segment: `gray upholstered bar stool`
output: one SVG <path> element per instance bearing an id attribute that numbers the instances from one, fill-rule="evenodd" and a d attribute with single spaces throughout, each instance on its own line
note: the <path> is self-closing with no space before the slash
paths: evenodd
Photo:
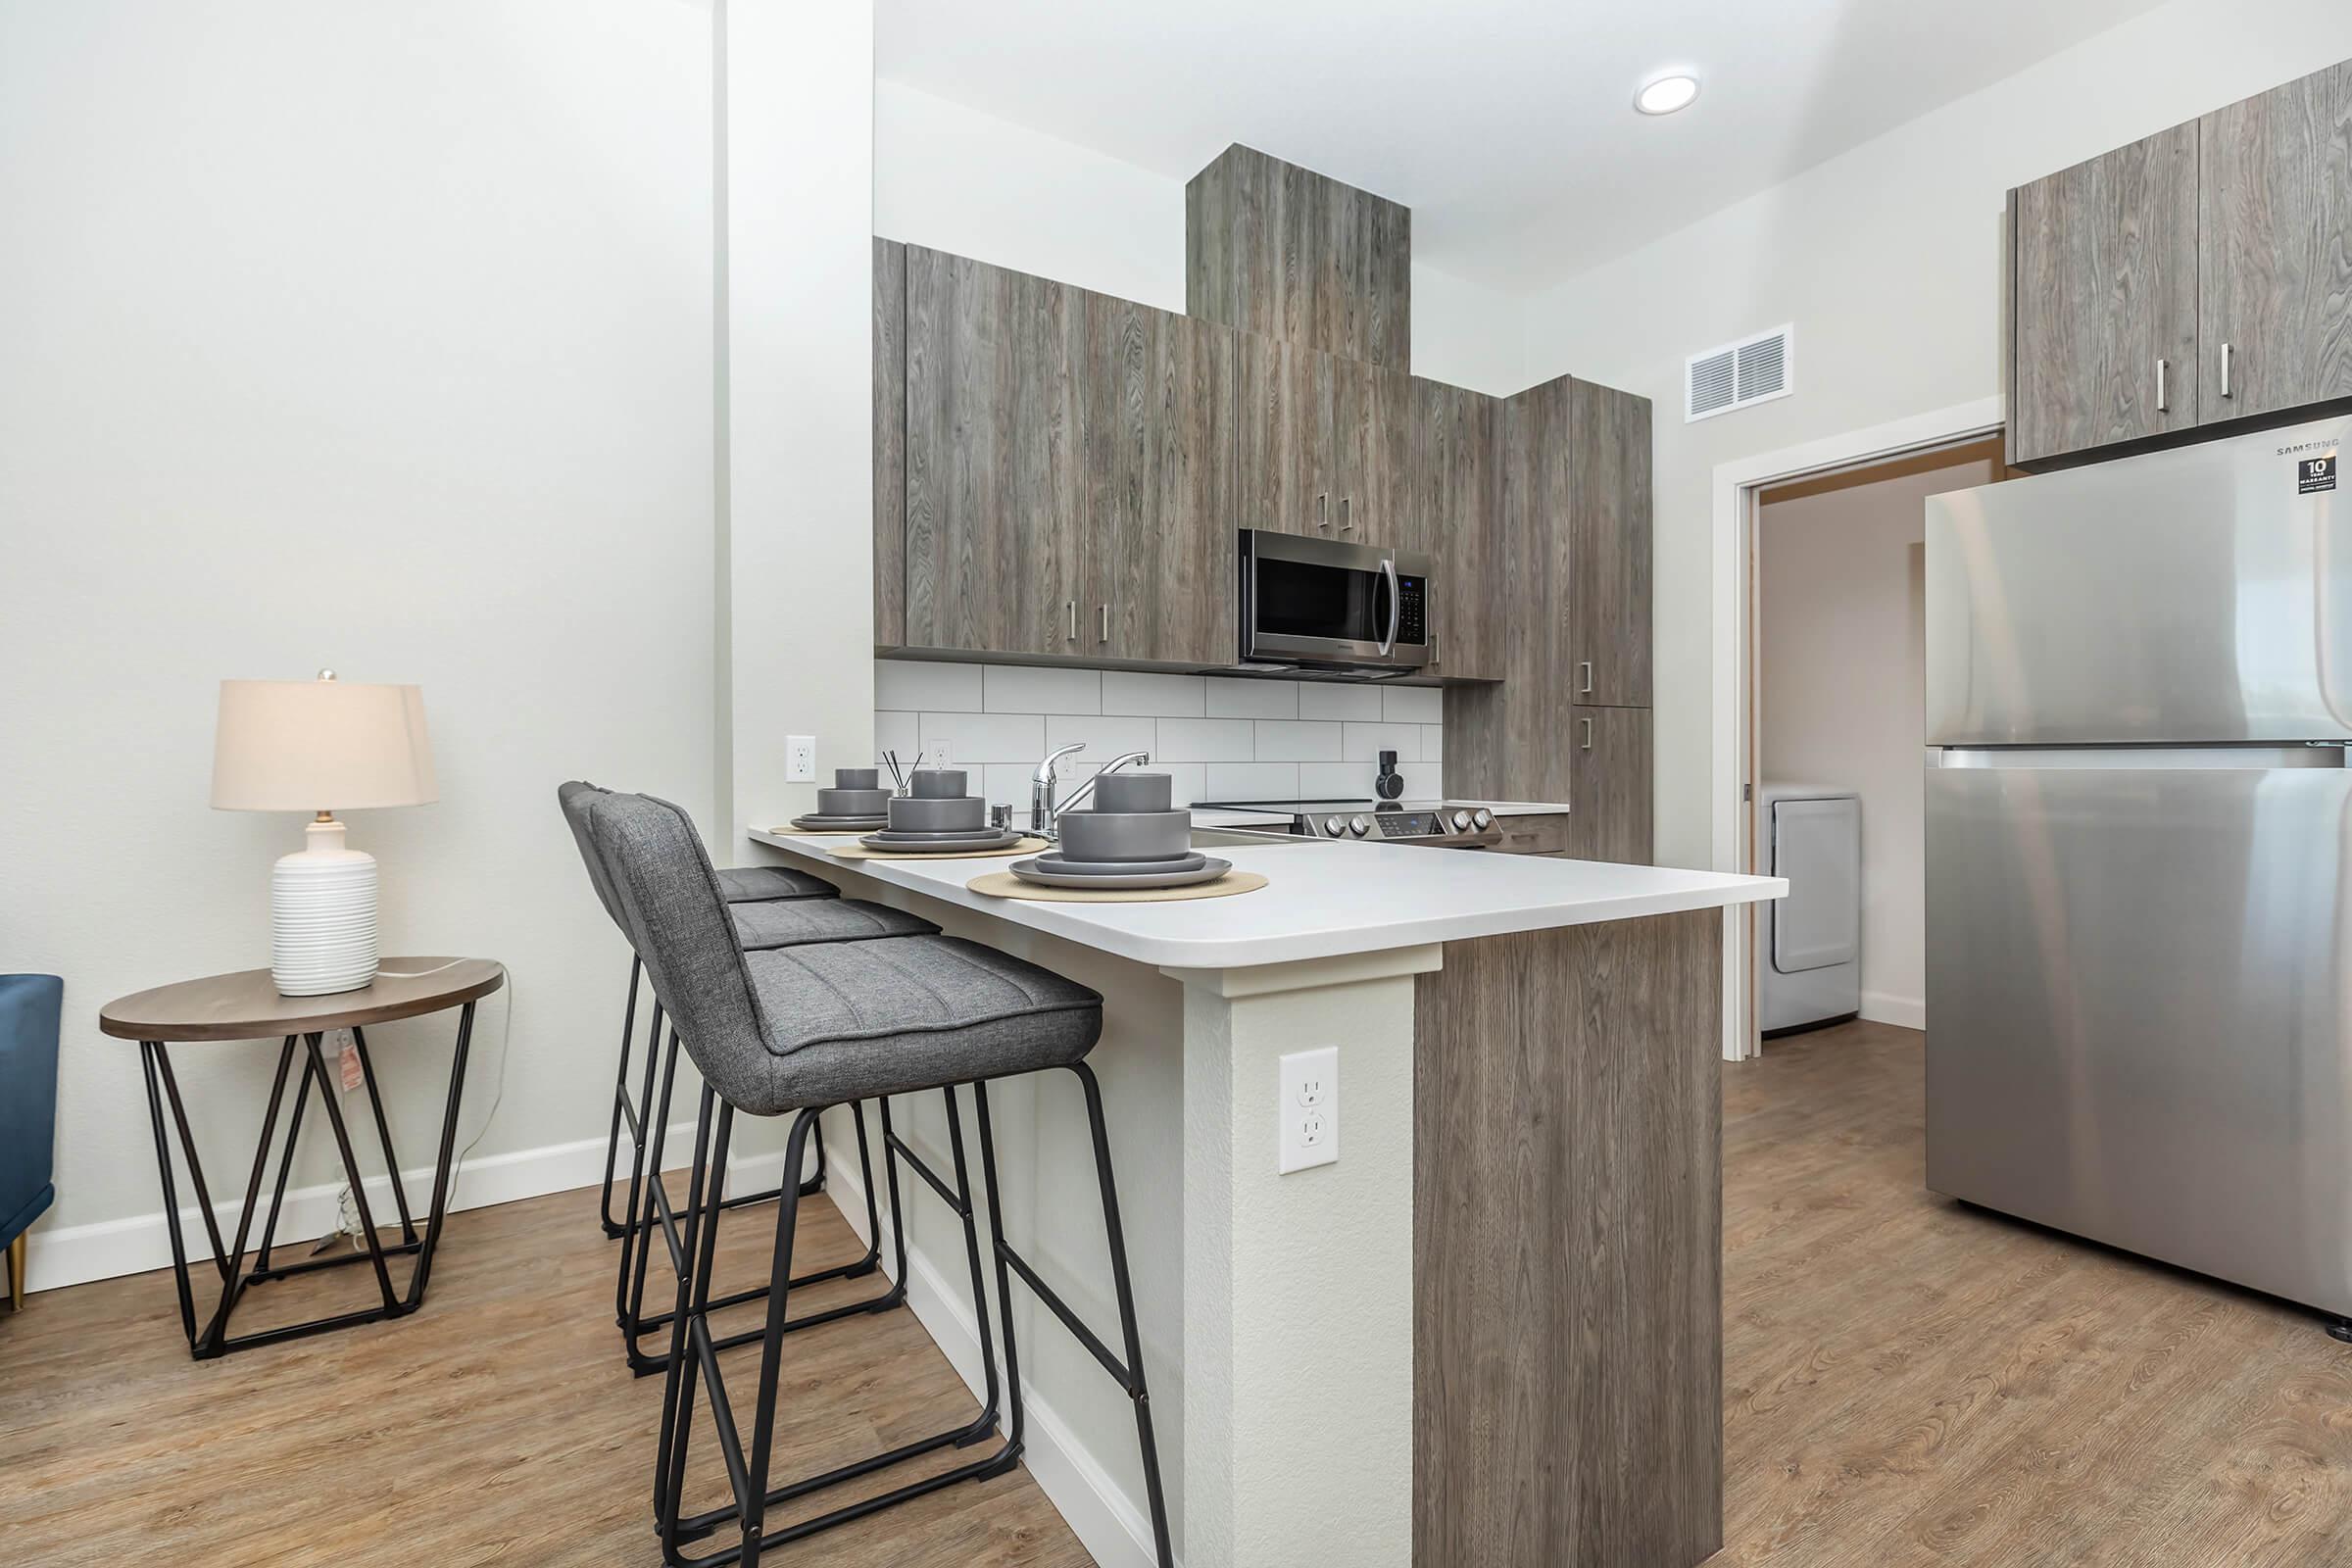
<path id="1" fill-rule="evenodd" d="M 672 1208 L 658 1166 L 646 1186 L 676 1269 L 678 1290 L 654 1495 L 665 1562 L 674 1566 L 734 1563 L 756 1568 L 763 1548 L 802 1539 L 948 1486 L 1005 1474 L 1024 1448 L 1023 1410 L 1008 1284 L 1016 1271 L 1132 1398 L 1159 1562 L 1173 1560 L 1099 1086 L 1084 1060 L 1102 1033 L 1102 997 L 1062 976 L 967 941 L 938 936 L 749 952 L 736 940 L 718 881 L 690 819 L 674 806 L 647 797 L 606 793 L 589 804 L 590 831 L 654 989 L 704 1079 L 690 1190 L 682 1214 Z M 879 1101 L 886 1153 L 905 1158 L 961 1218 L 985 1372 L 982 1409 L 972 1422 L 798 1482 L 770 1487 L 770 1469 L 797 1205 L 780 1203 L 749 1448 L 736 1422 L 709 1318 L 722 1183 L 734 1115 L 793 1115 L 784 1169 L 795 1170 L 820 1109 L 868 1098 Z M 1124 1351 L 1112 1352 L 1004 1240 L 986 1081 L 1051 1067 L 1071 1070 L 1085 1087 Z M 948 1446 L 977 1446 L 998 1430 L 1000 1399 L 1010 1406 L 1003 1443 L 981 1458 L 770 1532 L 765 1510 Z M 892 1130 L 887 1096 L 934 1090 L 943 1094 L 956 1176 L 952 1187 Z M 1004 1369 L 999 1378 L 956 1089 L 971 1086 L 988 1201 Z M 705 1391 L 734 1502 L 689 1517 L 682 1496 L 698 1391 Z M 683 1556 L 682 1545 L 731 1526 L 739 1541 L 696 1559 Z M 905 1279 L 904 1230 L 897 1261 Z"/>
<path id="2" fill-rule="evenodd" d="M 663 1156 L 679 1044 L 673 1029 L 665 1055 L 660 1051 L 663 1009 L 656 998 L 646 1043 L 642 1089 L 631 1099 L 628 1072 L 641 963 L 634 950 L 609 1146 L 603 1206 L 606 1228 L 623 1243 L 615 1284 L 615 1310 L 629 1366 L 640 1377 L 666 1368 L 667 1352 L 647 1353 L 640 1341 L 669 1324 L 670 1312 L 646 1313 L 644 1305 L 653 1217 L 643 1204 L 643 1179 L 649 1159 L 658 1168 Z M 937 933 L 939 927 L 903 910 L 838 897 L 836 888 L 808 873 L 777 867 L 751 867 L 715 872 L 739 943 L 753 951 L 813 943 L 873 940 Z M 600 903 L 626 939 L 628 935 L 602 860 L 587 833 L 587 805 L 607 790 L 575 780 L 559 787 L 559 800 Z M 828 1278 L 860 1278 L 876 1272 L 881 1254 L 876 1191 L 861 1105 L 854 1107 L 871 1240 L 864 1257 L 794 1282 L 807 1286 Z M 624 1222 L 612 1219 L 611 1197 L 619 1134 L 625 1123 L 632 1143 Z M 886 1309 L 904 1301 L 904 1285 L 896 1282 L 877 1298 L 792 1322 L 795 1329 L 858 1312 Z M 776 1188 L 726 1199 L 730 1208 L 780 1199 L 782 1184 Z M 819 1142 L 816 1173 L 796 1188 L 802 1197 L 821 1189 L 824 1155 Z M 720 1305 L 735 1305 L 766 1296 L 764 1287 L 721 1298 Z M 759 1335 L 748 1332 L 725 1344 L 748 1343 Z"/>

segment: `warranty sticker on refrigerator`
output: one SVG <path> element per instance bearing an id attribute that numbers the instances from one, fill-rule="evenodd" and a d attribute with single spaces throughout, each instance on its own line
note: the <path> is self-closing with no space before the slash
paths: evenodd
<path id="1" fill-rule="evenodd" d="M 2298 494 L 2305 496 L 2336 490 L 2337 456 L 2331 455 L 2297 460 Z"/>

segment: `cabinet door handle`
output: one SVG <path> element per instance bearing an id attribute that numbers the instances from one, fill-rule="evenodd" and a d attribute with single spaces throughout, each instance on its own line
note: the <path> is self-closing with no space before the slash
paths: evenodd
<path id="1" fill-rule="evenodd" d="M 1077 602 L 1073 599 L 1066 602 L 1067 625 L 1066 640 L 1074 641 L 1077 635 Z"/>
<path id="2" fill-rule="evenodd" d="M 1593 718 L 1587 716 L 1579 720 L 1581 731 L 1581 749 L 1588 752 L 1592 751 L 1593 737 Z"/>
<path id="3" fill-rule="evenodd" d="M 1317 516 L 1316 525 L 1319 531 L 1329 531 L 1329 496 L 1327 492 L 1317 494 Z"/>
<path id="4" fill-rule="evenodd" d="M 1107 603 L 1100 606 L 1100 631 L 1099 642 L 1105 644 L 1108 640 L 1109 627 Z"/>
<path id="5" fill-rule="evenodd" d="M 1340 533 L 1352 531 L 1354 525 L 1350 519 L 1352 498 L 1348 496 L 1342 496 L 1340 514 L 1341 518 Z"/>
<path id="6" fill-rule="evenodd" d="M 2156 408 L 2159 413 L 2169 413 L 2169 398 L 2168 381 L 2169 360 L 2160 357 L 2157 364 L 2156 396 Z"/>
<path id="7" fill-rule="evenodd" d="M 2232 375 L 2233 344 L 2226 342 L 2222 346 L 2221 396 L 2226 399 L 2233 398 Z"/>
<path id="8" fill-rule="evenodd" d="M 1593 691 L 1593 662 L 1589 661 L 1579 662 L 1580 678 L 1579 695 L 1591 695 Z M 1591 720 L 1586 720 L 1588 726 Z"/>

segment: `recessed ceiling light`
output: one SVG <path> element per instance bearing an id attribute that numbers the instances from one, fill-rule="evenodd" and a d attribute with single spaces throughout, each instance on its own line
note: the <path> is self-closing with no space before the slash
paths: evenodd
<path id="1" fill-rule="evenodd" d="M 1670 74 L 1651 81 L 1641 89 L 1635 100 L 1636 109 L 1644 115 L 1661 116 L 1672 114 L 1686 108 L 1695 100 L 1699 91 L 1699 83 L 1695 77 L 1686 74 Z"/>

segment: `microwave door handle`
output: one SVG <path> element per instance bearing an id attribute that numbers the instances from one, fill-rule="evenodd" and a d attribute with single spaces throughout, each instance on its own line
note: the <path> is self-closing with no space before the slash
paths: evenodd
<path id="1" fill-rule="evenodd" d="M 1384 557 L 1381 563 L 1382 571 L 1389 587 L 1391 598 L 1387 634 L 1378 646 L 1378 653 L 1385 658 L 1392 654 L 1400 627 L 1400 588 L 1393 557 Z"/>

